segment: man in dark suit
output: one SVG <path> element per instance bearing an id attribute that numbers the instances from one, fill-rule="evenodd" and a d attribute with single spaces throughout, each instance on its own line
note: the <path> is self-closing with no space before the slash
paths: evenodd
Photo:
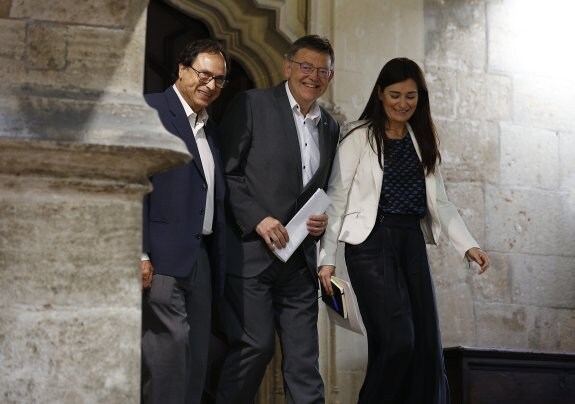
<path id="1" fill-rule="evenodd" d="M 273 88 L 247 91 L 235 98 L 223 119 L 220 133 L 225 139 L 222 150 L 228 192 L 226 200 L 228 209 L 228 262 L 225 293 L 221 313 L 221 324 L 229 346 L 222 369 L 216 399 L 218 404 L 248 404 L 252 402 L 274 351 L 275 328 L 279 335 L 283 356 L 282 366 L 287 403 L 301 404 L 324 403 L 323 383 L 318 368 L 318 336 L 317 332 L 318 294 L 316 238 L 322 234 L 328 221 L 325 214 L 310 216 L 306 225 L 310 234 L 285 264 L 271 252 L 285 246 L 290 236 L 284 227 L 317 189 L 326 187 L 338 140 L 339 125 L 317 102 L 333 77 L 334 51 L 327 40 L 314 35 L 300 38 L 291 45 L 284 61 L 285 82 Z"/>
<path id="2" fill-rule="evenodd" d="M 222 46 L 214 40 L 200 40 L 189 43 L 181 52 L 178 62 L 178 74 L 176 82 L 164 92 L 144 96 L 147 103 L 157 111 L 164 126 L 167 130 L 184 141 L 193 159 L 185 165 L 151 177 L 153 191 L 145 197 L 143 216 L 143 254 L 141 268 L 144 292 L 143 300 L 142 367 L 142 403 L 200 403 L 206 375 L 207 357 L 211 326 L 211 301 L 222 294 L 225 270 L 223 257 L 225 240 L 224 196 L 225 184 L 218 147 L 215 142 L 215 129 L 205 110 L 219 95 L 226 82 L 226 57 Z"/>

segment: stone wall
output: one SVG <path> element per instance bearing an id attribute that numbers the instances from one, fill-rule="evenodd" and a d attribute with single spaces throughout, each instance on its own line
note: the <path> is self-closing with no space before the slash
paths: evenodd
<path id="1" fill-rule="evenodd" d="M 145 105 L 142 96 L 146 0 L 110 0 L 98 2 L 67 0 L 46 2 L 15 0 L 0 3 L 0 194 L 0 403 L 139 403 L 141 304 L 139 257 L 141 250 L 141 203 L 143 194 L 150 190 L 146 175 L 190 160 L 185 146 L 165 133 L 155 113 Z"/>
<path id="2" fill-rule="evenodd" d="M 479 277 L 462 270 L 457 258 L 446 248 L 441 248 L 432 255 L 438 288 L 444 344 L 564 352 L 575 352 L 575 219 L 574 158 L 575 122 L 570 116 L 575 104 L 573 93 L 575 82 L 569 73 L 559 80 L 557 74 L 575 66 L 575 60 L 556 38 L 572 37 L 575 32 L 567 18 L 574 6 L 554 0 L 546 3 L 518 0 L 449 2 L 425 1 L 426 50 L 425 67 L 431 89 L 433 109 L 441 135 L 445 175 L 449 193 L 481 244 L 491 255 L 494 267 L 484 276 Z"/>

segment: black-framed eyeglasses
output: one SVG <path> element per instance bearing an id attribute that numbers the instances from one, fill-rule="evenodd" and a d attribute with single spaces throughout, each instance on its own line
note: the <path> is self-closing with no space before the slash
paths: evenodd
<path id="1" fill-rule="evenodd" d="M 203 84 L 207 84 L 212 80 L 214 80 L 216 87 L 222 89 L 228 84 L 229 80 L 226 80 L 225 77 L 221 76 L 215 76 L 208 72 L 199 71 L 194 68 L 192 67 L 194 66 L 189 66 L 191 69 L 195 71 L 198 77 L 199 81 Z"/>
<path id="2" fill-rule="evenodd" d="M 289 59 L 290 62 L 298 64 L 300 70 L 302 74 L 309 75 L 313 74 L 317 70 L 319 77 L 323 79 L 329 79 L 333 73 L 333 70 L 329 69 L 316 67 L 310 63 L 304 62 L 299 62 Z"/>

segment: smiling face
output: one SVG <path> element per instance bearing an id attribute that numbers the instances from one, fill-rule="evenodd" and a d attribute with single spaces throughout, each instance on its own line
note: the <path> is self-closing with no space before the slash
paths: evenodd
<path id="1" fill-rule="evenodd" d="M 388 119 L 389 127 L 393 129 L 403 129 L 416 110 L 418 102 L 418 89 L 416 83 L 412 78 L 396 83 L 379 90 L 378 96 L 382 103 L 384 111 Z"/>
<path id="2" fill-rule="evenodd" d="M 326 53 L 322 53 L 306 48 L 302 48 L 297 51 L 292 60 L 299 63 L 307 63 L 313 65 L 316 69 L 310 74 L 303 74 L 298 64 L 285 59 L 284 62 L 284 73 L 287 80 L 289 88 L 294 98 L 300 106 L 302 114 L 306 115 L 314 102 L 324 94 L 330 81 L 333 77 L 333 74 L 326 78 L 322 78 L 316 68 L 331 69 L 331 57 Z"/>
<path id="3" fill-rule="evenodd" d="M 201 83 L 197 74 L 194 70 L 207 73 L 213 77 L 224 77 L 226 74 L 226 66 L 224 58 L 220 53 L 199 53 L 192 64 L 193 69 L 184 65 L 180 64 L 178 73 L 179 77 L 175 84 L 184 99 L 194 112 L 198 113 L 203 109 L 210 105 L 220 94 L 222 90 L 215 85 L 215 80 L 211 80 L 207 83 Z"/>

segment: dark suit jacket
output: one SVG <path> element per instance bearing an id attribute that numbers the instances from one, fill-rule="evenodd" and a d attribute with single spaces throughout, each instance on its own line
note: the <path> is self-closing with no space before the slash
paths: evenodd
<path id="1" fill-rule="evenodd" d="M 228 234 L 228 248 L 229 258 L 228 274 L 246 277 L 256 276 L 277 258 L 268 248 L 255 230 L 256 225 L 267 216 L 273 216 L 285 225 L 317 189 L 326 187 L 338 141 L 339 125 L 325 110 L 321 109 L 321 118 L 318 124 L 320 152 L 320 167 L 304 189 L 302 179 L 302 164 L 298 137 L 284 82 L 274 88 L 253 90 L 241 93 L 233 100 L 222 121 L 220 133 L 222 137 L 222 156 L 228 189 L 227 198 L 228 213 L 231 230 Z M 313 277 L 317 283 L 317 253 L 315 240 L 309 235 L 300 246 Z"/>
<path id="2" fill-rule="evenodd" d="M 169 87 L 165 92 L 145 95 L 146 102 L 153 108 L 157 110 L 163 126 L 171 133 L 184 141 L 193 159 L 187 164 L 153 176 L 150 180 L 153 186 L 153 191 L 145 196 L 143 214 L 143 251 L 149 254 L 155 273 L 181 278 L 188 277 L 197 259 L 203 225 L 207 186 L 200 157 L 193 133 L 180 101 L 173 88 Z M 209 119 L 204 129 L 214 159 L 215 169 L 215 210 L 213 224 L 213 234 L 206 238 L 212 273 L 213 296 L 216 298 L 222 295 L 225 270 L 225 263 L 223 259 L 225 252 L 225 218 L 224 207 L 225 185 L 219 149 L 216 143 L 216 129 Z"/>

